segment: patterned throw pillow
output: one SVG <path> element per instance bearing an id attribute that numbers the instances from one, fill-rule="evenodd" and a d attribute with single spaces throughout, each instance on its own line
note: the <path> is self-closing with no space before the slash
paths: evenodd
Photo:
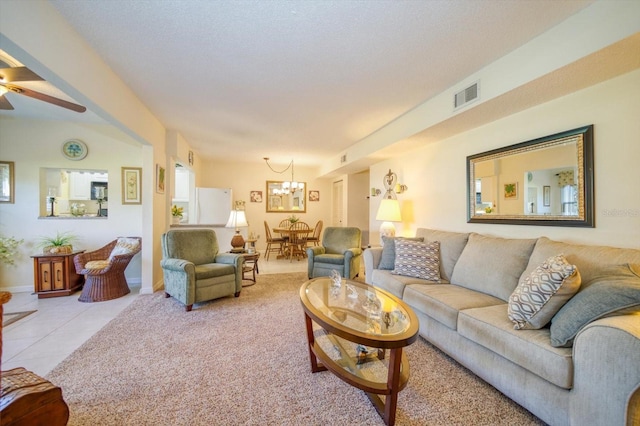
<path id="1" fill-rule="evenodd" d="M 380 262 L 377 269 L 384 270 L 388 270 L 392 271 L 395 267 L 395 241 L 401 239 L 424 242 L 424 237 L 416 237 L 412 238 L 404 237 L 390 237 L 382 236 L 383 244 L 383 248 Z"/>
<path id="2" fill-rule="evenodd" d="M 526 278 L 522 279 L 511 295 L 508 302 L 508 318 L 514 322 L 514 329 L 539 329 L 544 327 L 558 311 L 580 288 L 581 280 L 577 267 L 568 263 L 564 256 L 560 254 L 549 258 L 529 274 Z"/>
<path id="3" fill-rule="evenodd" d="M 395 242 L 395 267 L 391 274 L 407 276 L 433 281 L 440 281 L 440 243 L 437 241 L 426 243 L 416 241 L 397 239 Z"/>

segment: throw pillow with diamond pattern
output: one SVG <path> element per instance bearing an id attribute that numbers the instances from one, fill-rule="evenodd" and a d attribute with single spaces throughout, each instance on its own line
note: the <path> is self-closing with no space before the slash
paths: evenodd
<path id="1" fill-rule="evenodd" d="M 407 276 L 433 281 L 440 281 L 440 243 L 437 241 L 427 243 L 416 241 L 396 239 L 395 244 L 395 266 L 392 274 Z"/>
<path id="2" fill-rule="evenodd" d="M 568 263 L 564 256 L 560 254 L 547 259 L 526 277 L 520 281 L 518 285 L 511 295 L 508 302 L 508 317 L 514 324 L 514 329 L 539 329 L 547 325 L 556 312 L 579 290 L 581 283 L 581 278 L 576 266 Z"/>

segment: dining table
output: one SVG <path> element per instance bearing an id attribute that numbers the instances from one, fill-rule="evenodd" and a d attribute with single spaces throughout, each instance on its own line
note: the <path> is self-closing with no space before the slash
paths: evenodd
<path id="1" fill-rule="evenodd" d="M 297 240 L 297 238 L 291 238 L 291 234 L 306 234 L 308 235 L 313 233 L 313 228 L 307 229 L 291 229 L 287 227 L 274 227 L 272 232 L 280 234 L 283 239 L 285 240 L 285 244 L 283 249 L 283 253 L 278 255 L 276 259 L 288 258 L 290 257 L 289 248 L 287 243 L 290 239 L 293 240 Z"/>

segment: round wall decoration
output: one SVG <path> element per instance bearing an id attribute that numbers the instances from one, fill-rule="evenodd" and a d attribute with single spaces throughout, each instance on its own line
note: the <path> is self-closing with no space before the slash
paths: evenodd
<path id="1" fill-rule="evenodd" d="M 67 140 L 63 145 L 62 150 L 63 154 L 67 159 L 74 160 L 81 160 L 85 158 L 88 154 L 88 150 L 87 145 L 83 142 L 79 140 L 75 139 Z"/>

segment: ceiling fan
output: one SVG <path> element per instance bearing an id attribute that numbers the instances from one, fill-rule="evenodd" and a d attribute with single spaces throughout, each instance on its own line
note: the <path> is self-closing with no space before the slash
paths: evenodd
<path id="1" fill-rule="evenodd" d="M 22 66 L 16 66 L 18 67 L 0 68 L 0 110 L 13 110 L 14 108 L 6 98 L 5 93 L 14 93 L 36 99 L 74 111 L 81 113 L 86 111 L 86 107 L 70 102 L 39 92 L 13 84 L 14 82 L 39 81 L 45 80 L 26 67 Z"/>

